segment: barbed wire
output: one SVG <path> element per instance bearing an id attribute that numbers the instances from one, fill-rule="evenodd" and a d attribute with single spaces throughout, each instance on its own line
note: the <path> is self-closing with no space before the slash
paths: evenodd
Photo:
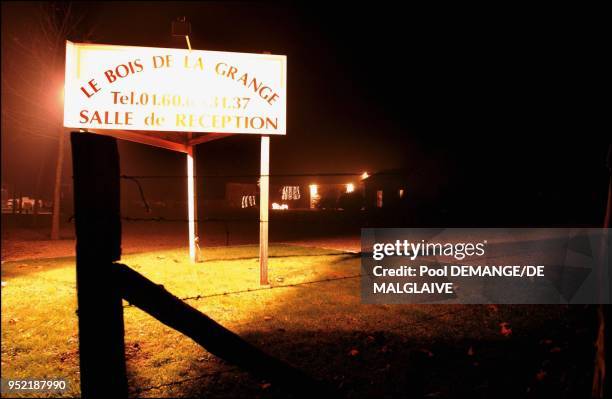
<path id="1" fill-rule="evenodd" d="M 138 178 L 132 176 L 122 175 L 121 174 L 121 178 L 132 181 L 137 185 L 140 195 L 141 199 L 143 203 L 147 213 L 151 213 L 151 209 L 147 201 L 145 196 L 144 191 L 138 179 Z"/>
<path id="2" fill-rule="evenodd" d="M 317 280 L 307 281 L 299 283 L 295 283 L 255 288 L 249 288 L 242 290 L 223 292 L 211 294 L 190 296 L 179 298 L 178 299 L 182 301 L 197 301 L 203 299 L 215 297 L 226 296 L 237 294 L 248 293 L 260 291 L 265 291 L 280 288 L 291 288 L 301 286 L 333 281 L 353 279 L 361 277 L 361 273 L 356 275 L 334 277 Z M 123 305 L 123 309 L 137 307 L 132 304 Z M 346 253 L 338 254 L 339 255 L 347 255 Z"/>
<path id="3" fill-rule="evenodd" d="M 188 218 L 173 218 L 160 216 L 146 217 L 142 217 L 122 216 L 120 220 L 128 222 L 157 222 L 180 223 L 187 223 L 191 222 Z M 228 218 L 201 218 L 192 220 L 195 223 L 219 223 L 242 222 L 260 222 L 259 215 L 251 217 L 246 217 L 240 218 L 236 217 Z M 75 215 L 72 215 L 66 218 L 66 222 L 71 223 L 76 219 Z"/>
<path id="4" fill-rule="evenodd" d="M 132 217 L 126 216 L 120 219 L 129 222 L 167 222 L 186 223 L 191 222 L 189 219 L 183 218 L 152 217 Z M 249 218 L 208 218 L 194 219 L 193 222 L 196 223 L 219 222 L 240 222 L 244 221 L 253 222 L 258 222 L 260 218 L 256 217 Z"/>
<path id="5" fill-rule="evenodd" d="M 343 176 L 362 176 L 363 172 L 356 173 L 352 172 L 330 172 L 328 173 L 296 173 L 274 174 L 259 174 L 261 173 L 245 174 L 219 175 L 214 174 L 204 175 L 194 175 L 193 178 L 232 178 L 251 177 L 255 178 L 264 177 L 307 177 L 320 176 L 324 177 Z M 190 178 L 186 175 L 122 175 L 119 177 L 127 179 L 135 179 L 174 178 Z M 375 175 L 406 175 L 403 173 L 398 173 L 390 172 L 390 173 L 382 172 Z"/>
<path id="6" fill-rule="evenodd" d="M 232 175 L 204 175 L 194 176 L 193 179 L 202 178 L 225 178 L 264 177 L 285 177 L 330 176 L 363 176 L 364 173 L 340 172 L 338 173 L 318 173 L 310 174 L 306 173 L 294 174 L 284 174 L 266 175 L 254 174 Z M 120 178 L 134 182 L 138 189 L 139 195 L 145 209 L 146 213 L 151 213 L 152 208 L 146 198 L 144 190 L 139 179 L 147 179 L 186 178 L 189 176 L 181 175 L 127 175 L 123 174 Z M 161 217 L 150 217 L 146 218 L 140 217 L 122 217 L 122 220 L 130 222 L 175 222 L 186 223 L 191 221 L 184 218 L 169 218 Z M 193 222 L 216 222 L 239 221 L 253 221 L 257 219 L 253 218 L 233 218 L 231 219 L 210 218 L 203 220 L 196 220 Z M 388 174 L 399 175 L 398 173 L 389 172 Z M 73 215 L 68 219 L 72 222 Z M 386 174 L 386 171 L 378 174 Z"/>

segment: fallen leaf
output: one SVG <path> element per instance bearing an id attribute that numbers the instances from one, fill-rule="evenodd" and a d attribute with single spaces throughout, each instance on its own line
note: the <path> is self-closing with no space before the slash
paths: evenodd
<path id="1" fill-rule="evenodd" d="M 356 349 L 355 348 L 351 349 L 348 353 L 348 355 L 353 357 L 358 355 L 359 353 L 360 352 Z"/>
<path id="2" fill-rule="evenodd" d="M 264 316 L 264 320 L 267 321 L 271 320 L 273 318 L 270 316 Z"/>
<path id="3" fill-rule="evenodd" d="M 536 375 L 536 379 L 539 381 L 541 381 L 546 377 L 547 373 L 543 370 L 539 370 L 539 371 Z"/>
<path id="4" fill-rule="evenodd" d="M 561 348 L 559 347 L 554 347 L 550 349 L 550 352 L 553 353 L 557 353 L 561 352 Z"/>
<path id="5" fill-rule="evenodd" d="M 265 389 L 264 390 L 269 388 L 271 387 L 271 383 L 263 383 L 260 385 L 261 389 Z"/>

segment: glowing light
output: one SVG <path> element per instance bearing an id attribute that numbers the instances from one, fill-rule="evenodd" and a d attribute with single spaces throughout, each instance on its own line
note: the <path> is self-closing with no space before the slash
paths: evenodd
<path id="1" fill-rule="evenodd" d="M 361 179 L 364 180 L 368 178 L 369 176 L 368 172 L 366 171 L 365 170 L 361 176 Z"/>
<path id="2" fill-rule="evenodd" d="M 318 186 L 316 184 L 312 184 L 309 186 L 310 192 L 311 197 L 316 196 L 318 193 Z"/>
<path id="3" fill-rule="evenodd" d="M 243 195 L 242 197 L 241 204 L 241 208 L 245 208 L 252 207 L 256 206 L 256 199 L 255 195 Z"/>
<path id="4" fill-rule="evenodd" d="M 398 190 L 399 198 L 403 198 L 404 196 L 404 189 L 402 188 Z"/>
<path id="5" fill-rule="evenodd" d="M 314 209 L 316 208 L 319 201 L 320 197 L 318 194 L 318 186 L 315 184 L 311 184 L 310 186 L 309 184 L 310 198 L 310 209 Z"/>
<path id="6" fill-rule="evenodd" d="M 282 200 L 299 200 L 301 197 L 300 193 L 299 186 L 283 186 L 282 191 Z"/>
<path id="7" fill-rule="evenodd" d="M 189 151 L 187 154 L 187 173 L 188 177 L 187 181 L 188 195 L 188 222 L 189 244 L 189 255 L 191 260 L 195 262 L 196 260 L 196 247 L 195 224 L 195 199 L 194 172 L 194 162 L 192 150 L 192 147 L 189 147 Z"/>
<path id="8" fill-rule="evenodd" d="M 272 209 L 275 210 L 287 210 L 289 208 L 287 204 L 284 204 L 272 203 Z"/>
<path id="9" fill-rule="evenodd" d="M 347 184 L 346 185 L 346 193 L 350 193 L 354 192 L 355 188 L 353 183 L 349 183 Z"/>

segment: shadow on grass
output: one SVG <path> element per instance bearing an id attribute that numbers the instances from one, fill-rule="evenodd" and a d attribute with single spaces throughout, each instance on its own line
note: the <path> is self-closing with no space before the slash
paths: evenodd
<path id="1" fill-rule="evenodd" d="M 484 340 L 423 339 L 417 340 L 383 330 L 367 331 L 287 331 L 283 329 L 250 332 L 240 336 L 270 354 L 291 364 L 338 389 L 340 397 L 361 398 L 379 397 L 392 398 L 523 398 L 573 398 L 590 397 L 594 354 L 593 343 L 595 324 L 594 308 L 570 307 L 564 320 L 547 322 L 523 335 Z M 281 398 L 294 397 L 292 393 L 268 382 L 259 380 L 221 361 L 214 366 L 195 361 L 191 365 L 194 378 L 174 386 L 171 392 L 173 396 L 218 398 L 241 397 Z M 161 394 L 165 391 L 151 390 L 151 395 Z"/>

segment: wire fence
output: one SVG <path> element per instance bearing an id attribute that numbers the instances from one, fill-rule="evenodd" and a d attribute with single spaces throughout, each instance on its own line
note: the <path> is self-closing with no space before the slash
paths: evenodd
<path id="1" fill-rule="evenodd" d="M 198 294 L 198 295 L 179 298 L 182 301 L 196 301 L 209 298 L 256 292 L 259 291 L 268 291 L 273 289 L 288 288 L 292 288 L 302 286 L 334 281 L 347 280 L 361 277 L 360 273 L 355 275 L 333 277 L 316 280 L 294 283 L 253 288 L 248 288 L 243 290 L 229 291 L 203 295 Z M 136 306 L 128 303 L 127 305 L 123 305 L 124 308 L 131 308 Z"/>
<path id="2" fill-rule="evenodd" d="M 270 210 L 360 210 L 379 209 L 399 203 L 408 192 L 409 180 L 417 173 L 402 171 L 381 171 L 371 175 L 366 172 L 339 171 L 331 172 L 278 173 L 265 175 L 256 173 L 218 174 L 198 174 L 191 177 L 195 182 L 199 207 L 207 212 L 194 220 L 199 223 L 252 221 L 257 219 L 256 215 L 246 215 L 249 209 L 259 209 L 259 180 L 263 177 L 268 177 L 270 186 Z M 186 223 L 190 221 L 186 216 L 185 185 L 190 176 L 182 174 L 123 174 L 119 177 L 130 184 L 122 188 L 122 206 L 123 220 L 127 222 L 153 222 Z M 24 197 L 15 188 L 3 190 L 3 213 L 20 215 L 31 213 L 38 214 L 51 207 L 51 202 Z M 61 208 L 69 215 L 62 220 L 72 223 L 74 219 L 72 212 L 72 185 L 63 185 Z M 46 204 L 47 208 L 33 206 L 26 208 L 30 202 Z M 138 210 L 135 205 L 135 198 L 138 198 Z"/>
<path id="3" fill-rule="evenodd" d="M 383 206 L 383 191 L 387 192 L 384 202 L 385 207 L 400 204 L 406 192 L 405 173 L 382 172 L 371 176 L 363 172 L 327 172 L 323 173 L 298 173 L 270 174 L 269 208 L 277 228 L 288 230 L 286 234 L 295 235 L 298 230 L 316 234 L 315 228 L 319 228 L 319 233 L 326 234 L 335 229 L 351 228 L 357 232 L 366 214 L 371 211 L 380 212 Z M 222 230 L 213 234 L 224 235 L 226 246 L 234 238 L 239 237 L 248 226 L 256 226 L 259 219 L 259 181 L 261 174 L 210 174 L 193 176 L 196 182 L 196 211 L 193 220 L 187 215 L 186 181 L 190 178 L 185 175 L 150 175 L 124 174 L 119 177 L 128 184 L 122 187 L 121 220 L 129 224 L 138 223 L 163 223 L 179 225 L 193 222 L 197 225 L 218 223 Z M 74 223 L 74 214 L 65 219 L 70 223 Z M 389 177 L 396 182 L 385 182 Z M 217 243 L 223 239 L 215 237 Z M 325 211 L 324 214 L 312 211 Z"/>

